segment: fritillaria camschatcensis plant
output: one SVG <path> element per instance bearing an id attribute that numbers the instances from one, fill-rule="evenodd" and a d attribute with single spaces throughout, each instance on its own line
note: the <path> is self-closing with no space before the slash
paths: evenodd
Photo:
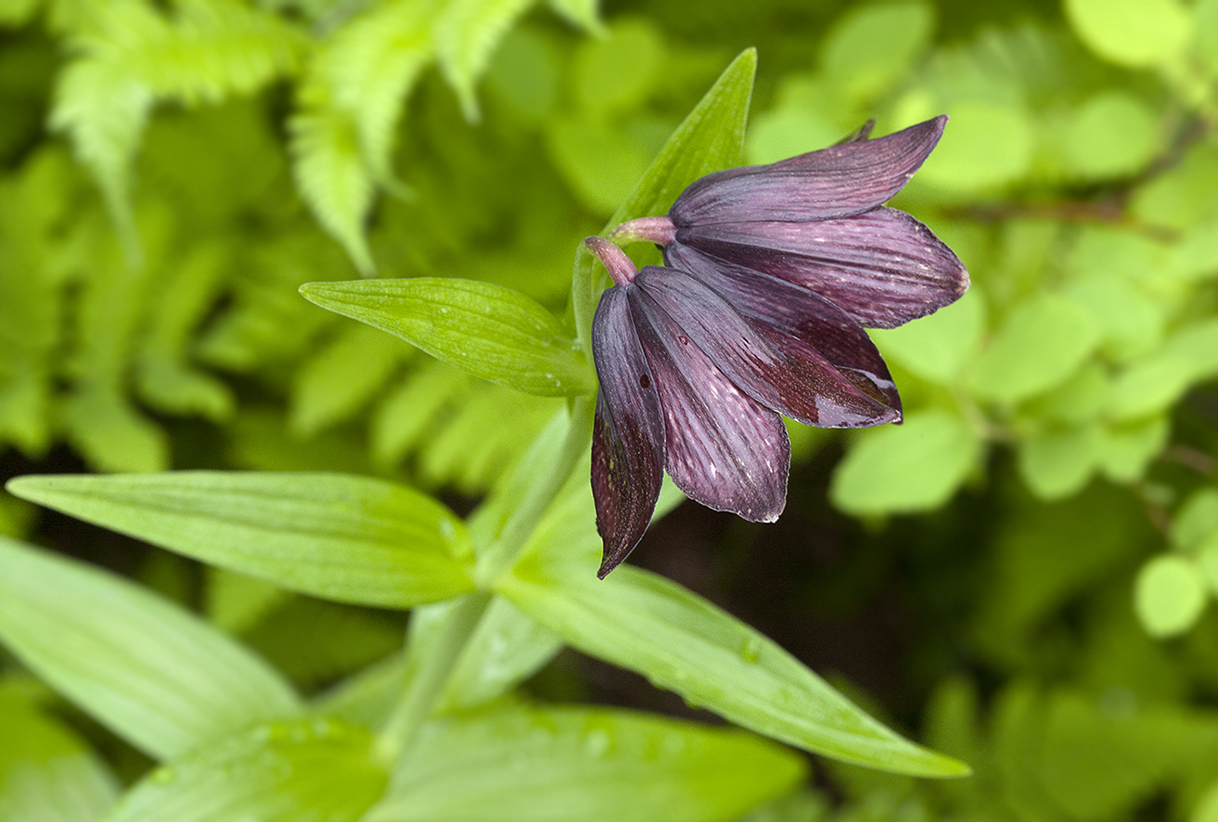
<path id="1" fill-rule="evenodd" d="M 618 246 L 598 236 L 585 241 L 615 282 L 602 296 L 592 325 L 593 356 L 600 383 L 593 435 L 592 484 L 604 550 L 601 578 L 622 562 L 642 537 L 654 510 L 665 470 L 686 495 L 704 505 L 754 521 L 775 521 L 785 505 L 790 449 L 782 416 L 819 427 L 854 428 L 901 421 L 901 402 L 886 365 L 864 328 L 892 328 L 953 303 L 968 287 L 968 275 L 956 255 L 923 224 L 903 212 L 882 205 L 903 187 L 936 146 L 948 118 L 943 115 L 882 138 L 867 140 L 868 127 L 844 143 L 769 165 L 729 169 L 702 177 L 683 191 L 666 216 L 640 218 L 620 225 L 609 237 L 620 241 L 648 240 L 662 247 L 665 265 L 637 269 Z"/>

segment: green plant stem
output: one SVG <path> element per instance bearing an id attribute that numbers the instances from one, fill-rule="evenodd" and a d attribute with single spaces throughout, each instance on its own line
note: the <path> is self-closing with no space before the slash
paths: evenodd
<path id="1" fill-rule="evenodd" d="M 594 405 L 591 397 L 577 397 L 574 401 L 570 418 L 570 426 L 553 468 L 544 479 L 531 488 L 505 525 L 498 540 L 489 552 L 479 571 L 479 578 L 493 586 L 495 580 L 513 567 L 521 550 L 536 528 L 541 518 L 561 488 L 567 481 L 579 460 L 590 444 Z"/>
<path id="2" fill-rule="evenodd" d="M 492 599 L 492 591 L 484 590 L 464 596 L 444 618 L 429 652 L 420 658 L 417 668 L 409 678 L 405 691 L 378 740 L 378 752 L 386 762 L 394 762 L 412 745 L 423 725 L 430 716 L 463 650 L 470 640 Z M 552 471 L 529 490 L 521 504 L 510 517 L 493 549 L 483 579 L 492 581 L 511 568 L 546 511 L 590 444 L 593 404 L 591 398 L 581 397 L 574 400 L 568 431 Z"/>
<path id="3" fill-rule="evenodd" d="M 431 713 L 462 652 L 490 603 L 492 595 L 488 592 L 476 592 L 463 597 L 446 616 L 429 653 L 423 656 L 417 668 L 409 678 L 405 692 L 395 708 L 378 741 L 378 752 L 387 763 L 395 762 L 412 744 Z"/>

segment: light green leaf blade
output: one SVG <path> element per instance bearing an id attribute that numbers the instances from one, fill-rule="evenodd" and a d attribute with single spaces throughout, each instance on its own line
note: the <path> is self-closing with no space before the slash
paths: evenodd
<path id="1" fill-rule="evenodd" d="M 595 562 L 546 561 L 544 554 L 532 554 L 500 581 L 501 592 L 522 610 L 563 637 L 577 649 L 620 666 L 641 672 L 657 685 L 677 692 L 692 705 L 705 707 L 746 728 L 826 756 L 891 771 L 932 776 L 959 776 L 968 772 L 966 766 L 912 744 L 866 715 L 773 641 L 671 581 L 629 566 L 621 566 L 603 581 L 595 579 Z"/>
<path id="2" fill-rule="evenodd" d="M 502 597 L 494 597 L 461 653 L 447 682 L 441 700 L 440 711 L 466 710 L 490 701 L 503 694 L 533 674 L 553 658 L 563 646 L 561 638 L 528 616 Z M 409 643 L 429 644 L 456 604 L 447 602 L 423 607 L 412 612 Z M 412 657 L 419 653 L 412 647 Z"/>
<path id="3" fill-rule="evenodd" d="M 1094 349 L 1100 338 L 1099 329 L 1089 313 L 1067 298 L 1053 294 L 1041 294 L 1022 303 L 1012 310 L 990 345 L 976 362 L 971 384 L 974 394 L 980 398 L 1005 403 L 1022 400 L 1059 385 L 1074 373 Z"/>
<path id="4" fill-rule="evenodd" d="M 877 5 L 860 5 L 850 8 L 835 21 L 821 49 L 820 56 L 823 71 L 834 85 L 851 98 L 866 102 L 890 88 L 896 78 L 908 71 L 912 62 L 929 44 L 935 25 L 935 8 L 925 2 L 902 2 Z"/>
<path id="5" fill-rule="evenodd" d="M 256 722 L 291 715 L 300 708 L 296 697 L 281 677 L 249 652 L 198 619 L 139 586 L 89 566 L 0 537 L 0 639 L 39 676 L 131 743 L 157 758 L 171 757 Z"/>
<path id="6" fill-rule="evenodd" d="M 436 22 L 434 35 L 437 60 L 444 75 L 457 94 L 466 117 L 473 122 L 480 116 L 474 90 L 477 81 L 488 65 L 495 49 L 516 19 L 532 6 L 536 0 L 449 0 L 442 15 Z"/>
<path id="7" fill-rule="evenodd" d="M 754 806 L 788 792 L 806 776 L 801 758 L 768 742 L 737 731 L 709 728 L 669 719 L 617 711 L 573 708 L 548 708 L 485 712 L 430 724 L 416 749 L 402 761 L 388 796 L 368 817 L 368 822 L 650 822 L 729 822 Z"/>
<path id="8" fill-rule="evenodd" d="M 378 392 L 405 358 L 414 353 L 412 349 L 369 326 L 357 324 L 344 324 L 335 338 L 313 357 L 301 365 L 293 382 L 290 417 L 292 428 L 306 438 L 354 415 Z"/>
<path id="9" fill-rule="evenodd" d="M 1075 428 L 1042 432 L 1023 443 L 1019 451 L 1019 469 L 1024 480 L 1032 491 L 1041 499 L 1052 500 L 1066 497 L 1082 489 L 1091 476 L 1102 453 L 1104 443 L 1102 431 L 1098 425 L 1086 425 Z"/>
<path id="10" fill-rule="evenodd" d="M 1192 33 L 1192 20 L 1188 10 L 1176 0 L 1067 0 L 1064 4 L 1067 19 L 1081 40 L 1098 55 L 1120 65 L 1138 68 L 1151 66 L 1169 61 L 1178 54 L 1187 43 Z"/>
<path id="11" fill-rule="evenodd" d="M 341 602 L 400 608 L 446 599 L 474 588 L 468 573 L 472 560 L 464 526 L 447 508 L 423 494 L 384 481 L 350 475 L 319 473 L 262 473 L 176 472 L 150 475 L 86 476 L 30 476 L 11 481 L 7 487 L 13 494 L 217 566 L 273 582 L 283 588 Z"/>
<path id="12" fill-rule="evenodd" d="M 600 19 L 599 0 L 548 0 L 548 4 L 553 11 L 577 26 L 594 35 L 604 35 L 604 26 Z"/>
<path id="13" fill-rule="evenodd" d="M 1201 615 L 1209 600 L 1208 582 L 1202 569 L 1193 558 L 1179 555 L 1161 555 L 1144 564 L 1137 577 L 1134 600 L 1135 610 L 1142 625 L 1152 636 L 1165 637 L 1177 635 L 1191 628 Z"/>
<path id="14" fill-rule="evenodd" d="M 75 735 L 16 695 L 0 692 L 0 800 L 0 818 L 9 822 L 96 822 L 117 799 L 117 782 L 97 756 Z"/>
<path id="15" fill-rule="evenodd" d="M 572 396 L 592 392 L 596 383 L 587 360 L 551 313 L 526 295 L 508 288 L 479 281 L 439 278 L 417 278 L 305 284 L 300 290 L 303 296 L 321 307 L 358 320 L 399 337 L 477 377 L 541 396 Z"/>
<path id="16" fill-rule="evenodd" d="M 975 353 L 985 327 L 985 301 L 975 286 L 958 300 L 929 316 L 893 329 L 877 329 L 868 331 L 885 357 L 898 363 L 920 378 L 942 385 L 954 385 L 962 368 Z"/>
<path id="17" fill-rule="evenodd" d="M 609 221 L 602 234 L 632 218 L 664 214 L 682 190 L 699 178 L 715 171 L 741 164 L 744 150 L 744 139 L 757 61 L 756 49 L 747 49 L 738 55 L 669 138 L 634 190 Z M 591 352 L 591 322 L 606 276 L 598 271 L 594 257 L 582 245 L 577 249 L 572 289 L 572 302 L 580 344 L 583 350 Z"/>
<path id="18" fill-rule="evenodd" d="M 931 510 L 940 507 L 952 497 L 976 465 L 981 449 L 981 441 L 963 418 L 942 410 L 929 410 L 910 415 L 901 426 L 886 426 L 871 433 L 852 448 L 835 472 L 830 487 L 830 498 L 838 509 L 857 515 L 873 515 Z"/>
<path id="19" fill-rule="evenodd" d="M 388 773 L 375 756 L 372 736 L 365 730 L 334 720 L 318 718 L 264 725 L 223 740 L 153 772 L 128 793 L 105 822 L 149 822 L 156 819 L 177 822 L 231 822 L 253 820 L 260 822 L 356 822 L 382 794 Z"/>
<path id="20" fill-rule="evenodd" d="M 58 76 L 55 103 L 49 120 L 53 129 L 67 133 L 71 138 L 75 154 L 95 175 L 128 253 L 135 260 L 138 256 L 138 243 L 130 199 L 130 168 L 136 154 L 154 99 L 151 90 L 121 66 L 99 60 L 81 59 L 72 63 Z"/>
<path id="21" fill-rule="evenodd" d="M 292 131 L 293 173 L 303 198 L 323 228 L 341 244 L 361 274 L 370 276 L 375 268 L 365 234 L 364 224 L 371 208 L 374 189 L 372 176 L 364 160 L 355 122 L 344 113 L 323 109 L 306 96 L 301 105 L 302 111 L 291 121 Z M 303 86 L 302 97 L 309 91 L 309 86 Z"/>

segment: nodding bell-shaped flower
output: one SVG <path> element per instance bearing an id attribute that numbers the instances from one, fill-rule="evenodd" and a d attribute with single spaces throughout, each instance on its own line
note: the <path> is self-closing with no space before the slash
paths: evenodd
<path id="1" fill-rule="evenodd" d="M 665 264 L 701 275 L 708 271 L 740 266 L 809 289 L 823 296 L 867 328 L 891 328 L 929 314 L 959 298 L 969 286 L 968 275 L 956 255 L 924 225 L 904 212 L 881 206 L 906 184 L 938 143 L 948 118 L 941 116 L 878 139 L 867 140 L 870 123 L 846 142 L 773 164 L 724 170 L 698 179 L 679 196 L 667 216 L 634 220 L 619 226 L 611 236 L 618 240 L 649 240 L 663 246 Z"/>
<path id="2" fill-rule="evenodd" d="M 620 225 L 611 238 L 652 241 L 663 247 L 666 265 L 637 269 L 620 248 L 601 237 L 584 240 L 616 283 L 602 295 L 592 327 L 593 356 L 600 383 L 594 423 L 591 476 L 599 529 L 604 545 L 601 579 L 622 562 L 643 536 L 655 508 L 664 470 L 688 497 L 715 510 L 730 511 L 750 521 L 775 521 L 785 506 L 790 450 L 782 416 L 819 427 L 852 428 L 901 421 L 900 399 L 886 366 L 863 327 L 894 327 L 954 301 L 968 286 L 968 276 L 956 256 L 916 219 L 881 205 L 904 185 L 937 144 L 947 117 L 940 117 L 878 140 L 865 140 L 869 127 L 842 144 L 770 165 L 726 170 L 699 179 L 678 197 L 668 216 L 643 218 Z"/>

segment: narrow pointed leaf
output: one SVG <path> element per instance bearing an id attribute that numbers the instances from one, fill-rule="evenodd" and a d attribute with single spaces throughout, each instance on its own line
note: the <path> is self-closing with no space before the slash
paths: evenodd
<path id="1" fill-rule="evenodd" d="M 256 819 L 260 822 L 357 822 L 382 794 L 388 773 L 375 755 L 374 739 L 366 730 L 329 719 L 303 719 L 290 722 L 264 725 L 227 738 L 159 769 L 136 785 L 107 818 L 105 822 L 149 822 L 156 819 L 177 822 L 231 822 Z"/>
<path id="2" fill-rule="evenodd" d="M 0 693 L 0 801 L 0 819 L 24 822 L 97 822 L 117 798 L 118 783 L 102 762 L 81 739 L 58 722 L 36 710 L 34 706 L 16 695 Z"/>
<path id="3" fill-rule="evenodd" d="M 435 25 L 435 38 L 436 56 L 443 73 L 456 92 L 467 119 L 475 121 L 480 117 L 474 91 L 476 83 L 488 65 L 496 47 L 518 17 L 534 4 L 535 0 L 449 0 Z"/>
<path id="4" fill-rule="evenodd" d="M 790 752 L 745 733 L 621 711 L 572 708 L 514 709 L 434 722 L 401 766 L 386 800 L 373 810 L 366 822 L 654 822 L 707 822 L 735 820 L 752 807 L 788 792 L 806 776 L 803 762 Z"/>
<path id="5" fill-rule="evenodd" d="M 603 581 L 595 580 L 584 563 L 548 560 L 543 552 L 527 557 L 501 584 L 503 593 L 520 608 L 567 639 L 578 650 L 641 673 L 657 685 L 678 692 L 688 703 L 712 710 L 740 726 L 825 756 L 890 771 L 927 776 L 960 776 L 969 771 L 964 765 L 908 742 L 862 712 L 774 642 L 709 603 L 664 578 L 625 565 Z"/>
<path id="6" fill-rule="evenodd" d="M 301 295 L 324 308 L 365 323 L 399 337 L 477 377 L 541 396 L 574 396 L 594 391 L 593 375 L 583 354 L 551 313 L 526 295 L 508 288 L 483 282 L 443 278 L 417 278 L 350 282 L 310 283 L 301 287 Z"/>
<path id="7" fill-rule="evenodd" d="M 443 506 L 421 493 L 379 480 L 342 474 L 175 472 L 149 475 L 84 476 L 30 476 L 11 481 L 8 488 L 13 494 L 217 566 L 267 580 L 283 588 L 341 602 L 401 608 L 449 598 L 475 588 L 469 576 L 472 559 L 463 523 Z"/>
<path id="8" fill-rule="evenodd" d="M 671 135 L 635 189 L 606 225 L 602 235 L 628 219 L 664 213 L 683 189 L 705 174 L 739 164 L 743 155 L 743 144 L 757 62 L 757 50 L 750 48 L 741 52 L 725 70 L 681 124 Z M 598 276 L 594 256 L 582 246 L 577 250 L 572 291 L 572 300 L 581 344 L 586 350 L 591 348 L 591 323 L 604 281 Z"/>
<path id="9" fill-rule="evenodd" d="M 297 698 L 279 675 L 235 642 L 193 616 L 139 586 L 95 568 L 0 537 L 0 640 L 39 676 L 121 736 L 153 757 L 170 757 L 257 722 L 291 715 L 299 709 Z"/>

